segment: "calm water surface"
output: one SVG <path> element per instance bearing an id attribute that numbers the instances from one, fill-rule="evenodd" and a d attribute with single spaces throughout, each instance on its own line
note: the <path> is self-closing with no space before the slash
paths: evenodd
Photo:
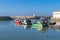
<path id="1" fill-rule="evenodd" d="M 0 40 L 60 40 L 60 30 L 56 28 L 57 29 L 53 28 L 49 28 L 51 27 L 45 28 L 47 27 L 44 28 L 40 31 L 35 28 L 25 29 L 24 30 L 24 26 L 15 26 L 13 21 L 0 21 Z"/>

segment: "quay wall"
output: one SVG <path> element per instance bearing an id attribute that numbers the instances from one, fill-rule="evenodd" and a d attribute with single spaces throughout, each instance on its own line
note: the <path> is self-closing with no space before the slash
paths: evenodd
<path id="1" fill-rule="evenodd" d="M 14 19 L 9 16 L 0 16 L 0 21 L 5 20 L 12 20 Z"/>

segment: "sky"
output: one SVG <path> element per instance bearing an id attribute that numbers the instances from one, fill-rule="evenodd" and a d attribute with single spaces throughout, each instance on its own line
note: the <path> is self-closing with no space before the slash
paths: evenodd
<path id="1" fill-rule="evenodd" d="M 60 10 L 60 0 L 0 0 L 0 16 L 30 16 L 34 14 L 38 16 L 49 16 L 53 15 L 53 11 L 57 11 Z"/>

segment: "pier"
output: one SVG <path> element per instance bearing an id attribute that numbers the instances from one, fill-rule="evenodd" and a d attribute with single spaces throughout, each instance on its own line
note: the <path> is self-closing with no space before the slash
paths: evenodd
<path id="1" fill-rule="evenodd" d="M 9 16 L 0 16 L 0 21 L 11 20 L 12 20 L 14 19 Z"/>
<path id="2" fill-rule="evenodd" d="M 52 16 L 9 16 L 14 19 L 14 18 L 17 19 L 25 19 L 23 18 L 35 19 L 46 18 L 51 19 Z"/>
<path id="3" fill-rule="evenodd" d="M 28 19 L 35 19 L 46 18 L 51 19 L 51 16 L 0 16 L 0 20 L 8 20 L 19 19 L 23 19 L 27 18 Z"/>

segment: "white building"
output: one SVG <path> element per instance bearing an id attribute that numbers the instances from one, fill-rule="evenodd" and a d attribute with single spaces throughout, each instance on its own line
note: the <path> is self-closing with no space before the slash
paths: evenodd
<path id="1" fill-rule="evenodd" d="M 60 18 L 60 11 L 56 11 L 54 12 L 53 13 L 53 18 Z"/>
<path id="2" fill-rule="evenodd" d="M 57 11 L 53 12 L 53 17 L 51 19 L 55 21 L 58 20 L 60 20 L 60 11 Z"/>
<path id="3" fill-rule="evenodd" d="M 53 12 L 53 17 L 52 18 L 56 23 L 56 24 L 60 25 L 60 11 L 57 11 Z"/>

